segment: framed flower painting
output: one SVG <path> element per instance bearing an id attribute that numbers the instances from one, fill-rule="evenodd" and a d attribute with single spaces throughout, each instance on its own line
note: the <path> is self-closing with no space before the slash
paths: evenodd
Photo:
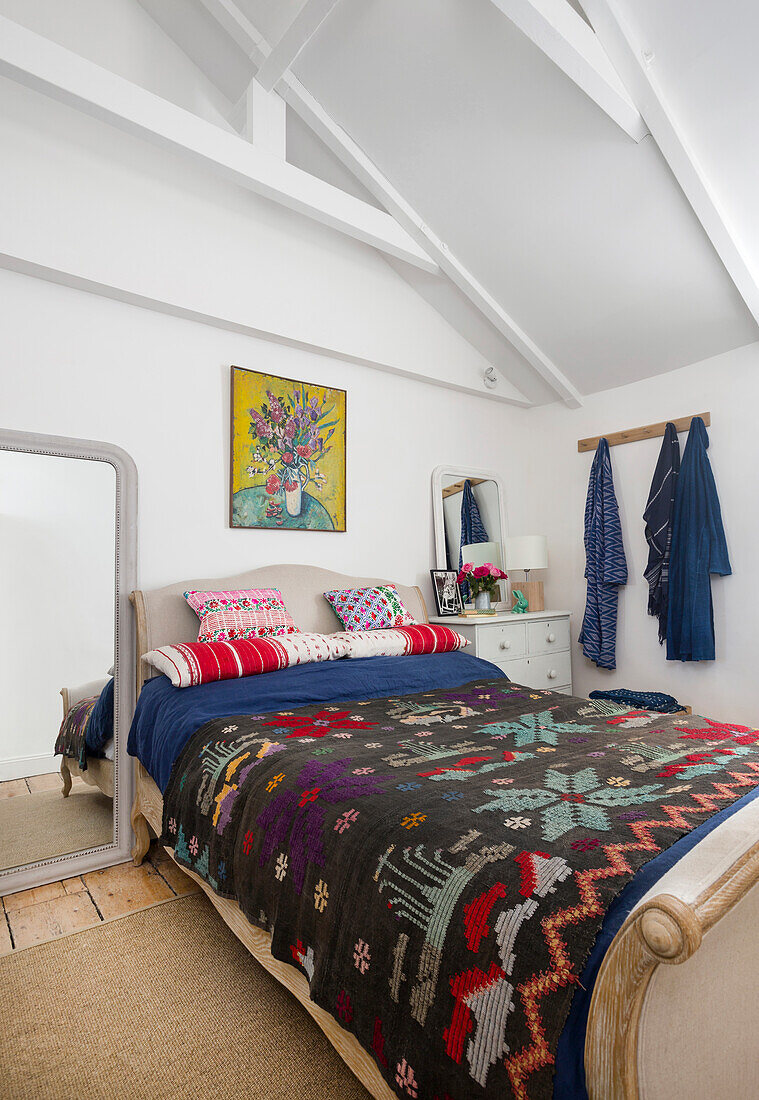
<path id="1" fill-rule="evenodd" d="M 339 532 L 346 530 L 346 391 L 234 367 L 231 371 L 231 455 L 230 526 L 244 528 L 264 528 Z"/>

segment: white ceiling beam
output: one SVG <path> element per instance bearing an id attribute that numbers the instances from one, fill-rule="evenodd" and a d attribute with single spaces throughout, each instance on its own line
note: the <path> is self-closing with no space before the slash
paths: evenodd
<path id="1" fill-rule="evenodd" d="M 276 92 L 267 92 L 253 80 L 244 93 L 245 105 L 245 120 L 242 132 L 245 139 L 282 160 L 286 159 L 286 103 Z"/>
<path id="2" fill-rule="evenodd" d="M 754 318 L 759 324 L 759 274 L 748 260 L 739 235 L 720 199 L 700 164 L 696 153 L 667 99 L 656 73 L 656 61 L 654 51 L 648 43 L 639 40 L 624 18 L 616 0 L 581 0 L 583 7 L 608 55 L 633 97 L 654 139 L 732 280 Z"/>
<path id="3" fill-rule="evenodd" d="M 439 267 L 510 345 L 516 349 L 561 400 L 573 408 L 583 404 L 580 394 L 568 378 L 451 252 L 447 244 L 439 239 L 354 141 L 328 114 L 293 74 L 287 71 L 276 86 L 279 94 L 376 199 L 381 203 L 436 262 Z M 264 38 L 232 0 L 200 0 L 258 68 L 272 52 Z"/>
<path id="4" fill-rule="evenodd" d="M 252 145 L 242 139 L 157 96 L 0 15 L 0 74 L 99 120 L 208 167 L 222 177 L 294 211 L 429 272 L 438 273 L 438 266 L 392 216 Z"/>
<path id="5" fill-rule="evenodd" d="M 566 0 L 490 0 L 494 5 L 624 131 L 637 142 L 648 134 L 646 124 L 593 30 Z"/>
<path id="6" fill-rule="evenodd" d="M 290 69 L 294 61 L 336 5 L 339 0 L 305 0 L 305 2 L 282 37 L 272 49 L 268 57 L 259 68 L 255 78 L 265 91 L 272 91 L 285 72 Z"/>

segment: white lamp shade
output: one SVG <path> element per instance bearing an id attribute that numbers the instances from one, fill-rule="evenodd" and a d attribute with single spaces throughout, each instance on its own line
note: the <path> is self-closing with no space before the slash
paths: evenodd
<path id="1" fill-rule="evenodd" d="M 508 538 L 504 539 L 505 570 L 517 570 L 546 569 L 548 564 L 547 537 L 542 535 L 529 535 Z"/>
<path id="2" fill-rule="evenodd" d="M 495 542 L 484 542 L 480 543 L 462 546 L 462 561 L 464 564 L 469 563 L 479 566 L 488 563 L 493 564 L 502 569 L 501 560 L 501 548 L 499 544 Z"/>

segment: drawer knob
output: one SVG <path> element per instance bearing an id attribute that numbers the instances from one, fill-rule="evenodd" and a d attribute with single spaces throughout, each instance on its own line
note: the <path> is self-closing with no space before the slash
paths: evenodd
<path id="1" fill-rule="evenodd" d="M 556 636 L 553 632 L 549 632 L 546 637 L 546 642 L 551 643 L 555 642 L 556 638 Z"/>
<path id="2" fill-rule="evenodd" d="M 511 648 L 511 640 L 502 640 L 500 643 L 500 648 L 503 650 L 507 650 Z"/>
<path id="3" fill-rule="evenodd" d="M 547 677 L 548 679 L 552 679 L 556 678 L 557 674 L 556 670 L 554 669 L 550 669 L 547 673 Z"/>

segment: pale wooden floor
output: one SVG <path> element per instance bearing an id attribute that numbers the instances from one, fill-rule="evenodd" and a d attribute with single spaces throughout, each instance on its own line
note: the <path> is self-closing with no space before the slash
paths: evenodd
<path id="1" fill-rule="evenodd" d="M 38 943 L 77 932 L 97 924 L 176 897 L 198 892 L 200 888 L 188 878 L 155 842 L 141 867 L 125 863 L 5 896 L 0 899 L 0 955 Z"/>
<path id="2" fill-rule="evenodd" d="M 52 772 L 13 780 L 0 782 L 0 798 L 6 798 L 29 794 L 62 789 L 62 781 L 59 772 Z M 84 786 L 84 781 L 78 776 L 72 779 L 72 788 L 77 784 Z"/>

